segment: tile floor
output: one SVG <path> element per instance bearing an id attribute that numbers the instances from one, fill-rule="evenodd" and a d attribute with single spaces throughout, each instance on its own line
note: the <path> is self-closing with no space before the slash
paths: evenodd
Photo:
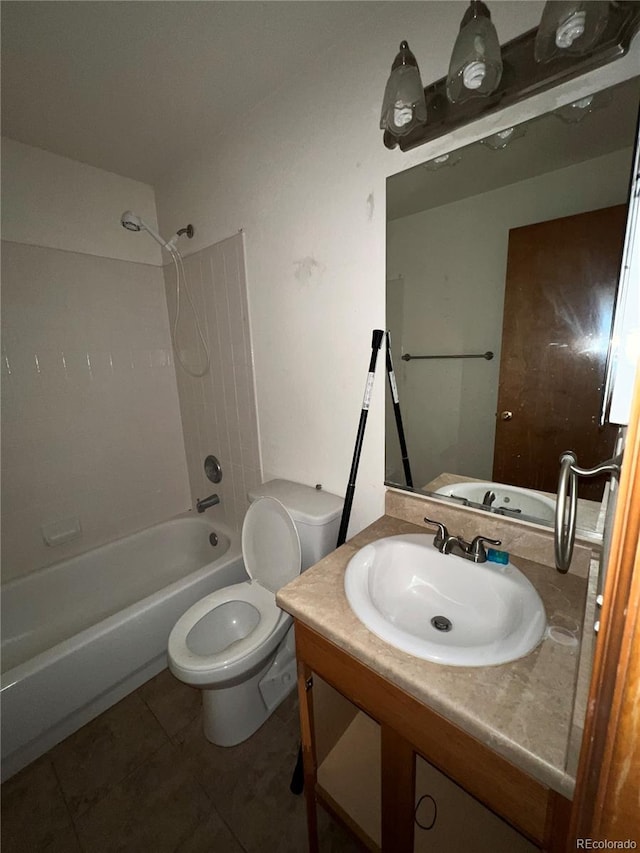
<path id="1" fill-rule="evenodd" d="M 307 850 L 304 798 L 290 794 L 289 784 L 299 742 L 297 707 L 294 692 L 251 739 L 234 748 L 219 748 L 207 742 L 202 732 L 200 692 L 181 684 L 165 670 L 2 785 L 2 853 L 108 853 L 113 850 L 140 853 L 301 853 Z M 319 809 L 322 853 L 353 853 L 360 848 Z"/>

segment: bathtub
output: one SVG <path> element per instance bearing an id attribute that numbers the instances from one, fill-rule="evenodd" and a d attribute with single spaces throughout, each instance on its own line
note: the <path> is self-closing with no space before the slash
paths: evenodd
<path id="1" fill-rule="evenodd" d="M 242 560 L 240 537 L 219 524 L 189 513 L 8 583 L 2 587 L 2 779 L 6 779 L 166 667 L 166 650 L 169 633 L 180 615 L 197 600 L 218 589 L 247 579 Z M 217 546 L 210 543 L 212 532 L 217 535 Z"/>

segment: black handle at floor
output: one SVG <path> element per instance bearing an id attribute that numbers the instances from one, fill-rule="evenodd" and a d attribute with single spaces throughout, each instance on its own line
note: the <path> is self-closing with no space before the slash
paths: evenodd
<path id="1" fill-rule="evenodd" d="M 292 776 L 290 784 L 290 789 L 291 793 L 298 795 L 302 793 L 304 788 L 304 773 L 302 753 L 302 747 L 300 744 L 295 767 Z"/>

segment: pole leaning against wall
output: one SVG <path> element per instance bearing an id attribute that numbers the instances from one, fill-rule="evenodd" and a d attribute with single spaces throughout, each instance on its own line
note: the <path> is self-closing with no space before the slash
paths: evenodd
<path id="1" fill-rule="evenodd" d="M 381 347 L 384 334 L 383 330 L 373 330 L 371 349 L 372 349 L 357 433 L 349 479 L 346 492 L 338 538 L 336 547 L 340 547 L 346 540 L 347 532 L 355 490 L 356 481 L 365 429 L 373 386 L 378 352 Z"/>

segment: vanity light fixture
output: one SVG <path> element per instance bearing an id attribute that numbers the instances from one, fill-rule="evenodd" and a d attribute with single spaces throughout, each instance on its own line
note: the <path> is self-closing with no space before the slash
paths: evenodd
<path id="1" fill-rule="evenodd" d="M 546 2 L 536 36 L 534 52 L 536 62 L 546 62 L 564 55 L 574 55 L 583 56 L 593 48 L 606 28 L 609 15 L 610 3 L 603 0 L 553 0 L 553 2 Z"/>
<path id="2" fill-rule="evenodd" d="M 392 65 L 391 72 L 385 89 L 379 127 L 398 137 L 405 135 L 426 121 L 427 113 L 424 91 L 417 62 L 406 41 L 403 41 Z"/>
<path id="3" fill-rule="evenodd" d="M 451 60 L 449 74 L 424 88 L 423 99 L 418 96 L 419 76 L 416 60 L 404 41 L 394 62 L 385 95 L 380 123 L 386 147 L 407 151 L 451 132 L 480 118 L 508 107 L 610 63 L 627 54 L 632 40 L 640 28 L 640 0 L 553 0 L 545 5 L 540 25 L 500 47 L 486 5 L 480 0 L 471 0 L 463 19 Z M 409 94 L 394 81 L 404 78 L 411 81 Z"/>
<path id="4" fill-rule="evenodd" d="M 516 139 L 523 137 L 526 133 L 526 129 L 523 123 L 517 126 L 504 129 L 493 134 L 481 140 L 481 144 L 485 145 L 492 150 L 502 150 L 512 143 Z"/>
<path id="5" fill-rule="evenodd" d="M 451 103 L 461 103 L 473 97 L 490 95 L 499 85 L 502 74 L 502 63 L 500 45 L 495 27 L 492 22 L 489 8 L 480 0 L 472 0 L 463 17 L 451 57 L 446 87 L 447 97 Z"/>
<path id="6" fill-rule="evenodd" d="M 608 105 L 611 101 L 611 94 L 607 91 L 589 95 L 576 101 L 559 108 L 553 111 L 554 115 L 566 123 L 571 124 L 579 123 L 595 111 Z"/>
<path id="7" fill-rule="evenodd" d="M 452 167 L 458 164 L 462 160 L 462 155 L 458 152 L 453 152 L 444 154 L 422 164 L 424 168 L 430 171 L 435 171 L 447 167 Z"/>

